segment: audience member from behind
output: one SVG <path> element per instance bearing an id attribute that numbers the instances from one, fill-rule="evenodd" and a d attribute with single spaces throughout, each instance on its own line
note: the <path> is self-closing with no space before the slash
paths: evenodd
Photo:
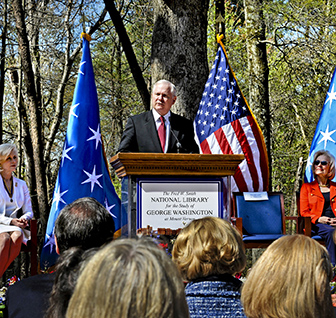
<path id="1" fill-rule="evenodd" d="M 78 277 L 80 272 L 80 268 L 84 266 L 93 255 L 97 252 L 98 248 L 92 248 L 88 250 L 84 251 L 77 247 L 72 247 L 61 254 L 57 262 L 56 271 L 56 275 L 51 294 L 49 303 L 50 303 L 47 313 L 44 317 L 47 318 L 64 318 L 67 310 L 68 304 L 75 288 Z"/>
<path id="2" fill-rule="evenodd" d="M 99 247 L 105 243 L 113 240 L 114 228 L 114 222 L 110 213 L 106 210 L 104 206 L 94 199 L 88 197 L 86 198 L 81 198 L 64 207 L 56 220 L 54 229 L 56 249 L 57 253 L 61 254 L 70 248 L 77 246 L 85 250 L 95 247 Z M 48 307 L 48 301 L 56 274 L 48 274 L 33 276 L 22 280 L 9 287 L 6 296 L 6 306 L 9 318 L 43 317 Z"/>
<path id="3" fill-rule="evenodd" d="M 133 318 L 145 317 L 150 318 L 188 318 L 189 314 L 184 292 L 184 286 L 180 275 L 175 265 L 162 249 L 147 239 L 120 239 L 109 244 L 95 254 L 89 261 L 80 275 L 73 295 L 70 301 L 66 317 L 71 318 L 83 317 L 98 318 L 104 317 Z"/>
<path id="4" fill-rule="evenodd" d="M 112 217 L 105 207 L 92 197 L 85 197 L 77 200 L 63 208 L 55 223 L 55 228 L 54 230 L 56 246 L 56 250 L 59 254 L 71 247 L 77 246 L 82 248 L 84 250 L 94 247 L 99 247 L 113 239 L 115 228 L 114 222 Z"/>
<path id="5" fill-rule="evenodd" d="M 333 317 L 333 311 L 331 299 L 330 284 L 332 277 L 332 269 L 330 259 L 327 250 L 318 243 L 309 237 L 302 235 L 285 236 L 277 240 L 270 245 L 252 268 L 242 289 L 242 301 L 246 316 L 250 318 L 269 318 L 273 317 L 290 318 L 296 317 L 313 318 L 328 318 Z"/>
<path id="6" fill-rule="evenodd" d="M 26 244 L 30 237 L 30 232 L 26 228 L 28 225 L 29 221 L 33 216 L 31 201 L 28 188 L 25 182 L 13 176 L 13 172 L 16 170 L 18 162 L 18 153 L 14 144 L 2 144 L 0 147 L 0 277 L 2 277 L 7 268 L 20 253 L 22 243 Z"/>
<path id="7" fill-rule="evenodd" d="M 240 300 L 241 281 L 233 277 L 234 274 L 240 272 L 245 268 L 246 262 L 245 249 L 239 232 L 226 221 L 222 219 L 213 217 L 205 217 L 205 218 L 194 220 L 181 231 L 174 244 L 172 254 L 173 260 L 177 265 L 183 277 L 188 283 L 185 289 L 186 297 L 189 308 L 190 317 L 245 317 Z"/>

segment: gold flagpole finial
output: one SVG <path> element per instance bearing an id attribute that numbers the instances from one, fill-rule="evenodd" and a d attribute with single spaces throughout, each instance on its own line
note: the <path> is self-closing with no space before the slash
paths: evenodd
<path id="1" fill-rule="evenodd" d="M 83 36 L 89 43 L 91 40 L 91 36 L 89 34 L 82 32 L 80 37 L 82 40 Z"/>
<path id="2" fill-rule="evenodd" d="M 217 34 L 217 43 L 220 43 L 221 41 L 224 37 L 224 35 L 222 34 Z"/>

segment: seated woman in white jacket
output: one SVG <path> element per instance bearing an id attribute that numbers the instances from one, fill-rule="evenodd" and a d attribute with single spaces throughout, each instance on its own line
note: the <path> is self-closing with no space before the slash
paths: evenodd
<path id="1" fill-rule="evenodd" d="M 33 215 L 29 191 L 25 181 L 19 179 L 13 176 L 13 173 L 16 169 L 18 162 L 18 153 L 14 144 L 2 144 L 0 147 L 0 278 L 11 263 L 20 253 L 22 243 L 26 243 L 30 237 L 30 232 L 24 229 L 28 226 L 29 219 L 32 219 Z"/>

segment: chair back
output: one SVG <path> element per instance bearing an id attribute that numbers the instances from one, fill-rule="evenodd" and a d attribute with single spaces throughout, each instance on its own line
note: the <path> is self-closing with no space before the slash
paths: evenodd
<path id="1" fill-rule="evenodd" d="M 233 192 L 233 212 L 235 217 L 242 218 L 243 222 L 243 234 L 253 235 L 264 234 L 281 234 L 285 233 L 285 224 L 284 219 L 285 215 L 284 210 L 284 203 L 283 194 L 279 192 L 268 192 L 268 200 L 256 201 L 246 201 L 242 192 Z"/>
<path id="2" fill-rule="evenodd" d="M 302 234 L 303 234 L 312 238 L 319 242 L 320 244 L 325 245 L 325 242 L 321 236 L 316 234 L 314 231 L 312 234 L 312 227 L 311 218 L 309 217 L 302 217 L 301 215 L 300 202 L 300 192 L 298 191 L 296 192 L 296 196 L 297 210 L 300 221 L 299 224 L 299 233 Z"/>
<path id="3" fill-rule="evenodd" d="M 39 274 L 38 273 L 38 255 L 37 257 L 38 252 L 37 247 L 38 243 L 37 232 L 37 220 L 33 218 L 30 222 L 31 239 L 27 242 L 27 245 L 22 244 L 21 248 L 21 252 L 26 252 L 24 253 L 30 254 L 30 274 L 31 276 Z"/>

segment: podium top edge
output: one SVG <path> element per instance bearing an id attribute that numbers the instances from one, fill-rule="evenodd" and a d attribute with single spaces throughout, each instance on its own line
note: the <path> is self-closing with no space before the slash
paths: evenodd
<path id="1" fill-rule="evenodd" d="M 161 153 L 137 153 L 125 152 L 123 153 L 119 153 L 110 158 L 110 162 L 113 162 L 119 160 L 125 159 L 150 160 L 150 159 L 155 160 L 193 160 L 198 161 L 207 160 L 211 161 L 226 160 L 235 160 L 242 161 L 245 157 L 244 155 L 236 154 L 193 154 Z"/>

